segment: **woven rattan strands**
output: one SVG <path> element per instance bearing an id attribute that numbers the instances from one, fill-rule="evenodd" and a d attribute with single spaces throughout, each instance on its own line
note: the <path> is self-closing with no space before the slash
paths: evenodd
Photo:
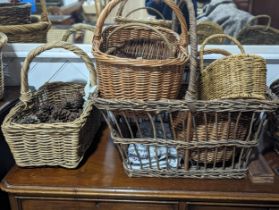
<path id="1" fill-rule="evenodd" d="M 165 0 L 165 3 L 171 7 L 180 20 L 182 27 L 182 33 L 179 40 L 176 33 L 168 29 L 159 27 L 151 29 L 149 25 L 144 26 L 138 23 L 134 23 L 134 25 L 127 25 L 119 30 L 108 38 L 111 32 L 119 26 L 113 26 L 109 27 L 102 32 L 103 25 L 106 18 L 114 7 L 124 0 L 112 0 L 102 12 L 98 20 L 93 41 L 93 53 L 96 59 L 96 62 L 101 96 L 105 98 L 156 100 L 164 98 L 176 98 L 180 87 L 185 64 L 188 58 L 186 47 L 187 45 L 187 28 L 185 20 L 182 14 L 173 1 Z M 176 51 L 175 55 L 169 56 L 170 51 L 165 41 L 160 40 L 163 35 Z M 109 53 L 116 48 L 115 53 L 125 49 L 129 54 L 120 55 Z M 157 52 L 161 55 L 166 55 L 166 57 L 159 59 L 156 56 Z M 142 56 L 137 58 L 137 52 L 142 53 Z"/>
<path id="2" fill-rule="evenodd" d="M 91 85 L 96 85 L 96 80 L 93 63 L 86 53 L 77 47 L 65 42 L 53 42 L 41 46 L 31 51 L 25 60 L 23 66 L 21 73 L 21 91 L 20 102 L 12 109 L 3 122 L 2 129 L 3 133 L 18 166 L 26 167 L 35 166 L 61 166 L 67 168 L 76 168 L 82 159 L 85 152 L 90 145 L 100 125 L 99 113 L 93 107 L 93 101 L 86 102 L 80 117 L 73 121 L 68 122 L 54 123 L 21 124 L 14 122 L 15 117 L 21 112 L 31 110 L 34 105 L 40 106 L 46 103 L 58 105 L 67 98 L 71 98 L 76 94 L 83 94 L 84 88 L 84 84 L 78 83 L 48 83 L 43 86 L 37 91 L 31 92 L 28 86 L 28 72 L 30 63 L 36 56 L 45 51 L 55 48 L 62 48 L 70 51 L 81 57 L 90 73 L 90 79 Z"/>
<path id="3" fill-rule="evenodd" d="M 31 4 L 27 3 L 0 3 L 0 25 L 9 25 L 22 24 L 26 24 L 30 23 L 31 20 L 30 17 Z"/>
<path id="4" fill-rule="evenodd" d="M 51 27 L 51 23 L 48 19 L 48 17 L 46 5 L 45 0 L 40 0 L 41 5 L 42 7 L 42 11 L 41 18 L 40 20 L 36 18 L 32 18 L 33 22 L 29 24 L 6 25 L 0 25 L 0 32 L 2 32 L 6 34 L 8 38 L 8 42 L 11 43 L 23 42 L 24 43 L 45 43 L 47 40 L 47 33 L 50 27 Z"/>
<path id="5" fill-rule="evenodd" d="M 4 75 L 3 68 L 2 53 L 2 49 L 5 45 L 7 42 L 7 36 L 3 33 L 0 32 L 0 99 L 2 99 L 4 95 Z"/>

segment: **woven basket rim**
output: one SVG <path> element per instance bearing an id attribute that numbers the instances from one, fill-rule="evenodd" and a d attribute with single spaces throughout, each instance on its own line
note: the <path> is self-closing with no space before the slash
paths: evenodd
<path id="1" fill-rule="evenodd" d="M 4 33 L 10 34 L 25 33 L 30 33 L 35 31 L 33 30 L 49 30 L 47 29 L 51 26 L 51 22 L 49 21 L 39 21 L 39 22 L 27 24 L 18 25 L 14 25 L 0 26 L 0 31 Z"/>
<path id="2" fill-rule="evenodd" d="M 25 8 L 30 7 L 30 9 L 32 5 L 29 3 L 21 3 L 23 2 L 15 4 L 9 3 L 0 3 L 0 10 L 3 9 L 14 8 L 12 7 L 17 8 Z M 6 6 L 3 6 L 4 5 Z"/>
<path id="3" fill-rule="evenodd" d="M 190 57 L 187 52 L 184 48 L 180 46 L 180 55 L 175 58 L 170 58 L 162 60 L 155 60 L 139 59 L 123 58 L 111 55 L 109 55 L 105 53 L 100 51 L 99 49 L 93 48 L 93 53 L 96 59 L 97 60 L 103 62 L 110 63 L 116 65 L 126 65 L 145 66 L 151 66 L 149 67 L 157 66 L 175 65 L 176 64 L 181 65 L 188 61 L 189 57 Z"/>
<path id="4" fill-rule="evenodd" d="M 265 59 L 262 57 L 258 55 L 250 54 L 239 54 L 237 55 L 232 55 L 217 59 L 208 65 L 206 68 L 202 69 L 201 68 L 201 73 L 204 74 L 205 74 L 209 71 L 206 71 L 210 68 L 209 67 L 216 65 L 221 62 L 226 61 L 226 62 L 230 62 L 231 59 L 235 60 L 235 58 L 241 59 L 246 58 L 251 58 L 258 59 L 262 60 L 263 63 L 266 63 Z"/>
<path id="5" fill-rule="evenodd" d="M 116 16 L 114 19 L 118 24 L 118 20 L 120 22 L 124 20 L 131 22 L 135 22 L 139 21 L 151 24 L 161 25 L 165 26 L 170 27 L 172 23 L 172 21 L 168 20 L 153 19 L 147 20 L 142 19 L 130 18 L 120 16 Z"/>

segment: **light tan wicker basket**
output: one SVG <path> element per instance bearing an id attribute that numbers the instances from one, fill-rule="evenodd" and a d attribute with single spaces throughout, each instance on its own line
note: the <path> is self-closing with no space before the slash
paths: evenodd
<path id="1" fill-rule="evenodd" d="M 186 22 L 181 12 L 174 2 L 170 0 L 163 1 L 172 8 L 179 20 L 182 26 L 182 33 L 179 39 L 177 34 L 169 29 L 159 27 L 155 28 L 149 25 L 145 25 L 140 23 L 134 23 L 117 26 L 110 26 L 103 31 L 104 21 L 114 7 L 124 0 L 112 0 L 102 12 L 96 26 L 95 34 L 93 40 L 93 53 L 96 59 L 97 69 L 99 80 L 99 85 L 101 96 L 105 98 L 126 99 L 156 100 L 164 98 L 176 98 L 180 87 L 185 65 L 188 59 L 187 46 L 188 41 L 186 36 L 187 32 Z"/>
<path id="2" fill-rule="evenodd" d="M 0 98 L 1 100 L 4 96 L 4 84 L 5 86 L 4 79 L 3 65 L 2 56 L 2 49 L 7 42 L 7 36 L 3 33 L 0 32 Z"/>
<path id="3" fill-rule="evenodd" d="M 2 32 L 6 34 L 8 38 L 8 42 L 11 43 L 15 43 L 19 42 L 26 43 L 45 43 L 47 40 L 47 33 L 50 27 L 51 27 L 51 23 L 48 19 L 48 17 L 46 5 L 45 0 L 40 0 L 41 6 L 42 6 L 42 10 L 41 19 L 40 19 L 33 17 L 31 19 L 32 23 L 28 24 L 6 25 L 0 25 L 0 32 Z"/>
<path id="4" fill-rule="evenodd" d="M 246 54 L 243 48 L 239 42 L 234 38 L 224 34 L 213 35 L 206 39 L 201 46 L 200 53 L 201 82 L 202 84 L 201 97 L 203 100 L 222 99 L 233 99 L 244 98 L 265 99 L 266 95 L 266 64 L 265 60 L 261 57 L 256 55 L 250 55 Z M 211 40 L 216 38 L 226 38 L 228 39 L 237 45 L 241 52 L 241 54 L 237 55 L 233 55 L 224 57 L 213 62 L 206 67 L 204 67 L 204 63 L 203 59 L 204 55 L 204 50 L 207 43 Z M 211 51 L 214 53 L 214 50 Z"/>
<path id="5" fill-rule="evenodd" d="M 93 106 L 93 102 L 89 101 L 85 102 L 81 115 L 73 121 L 67 122 L 51 123 L 21 124 L 14 120 L 23 111 L 32 114 L 32 108 L 36 105 L 40 107 L 44 104 L 47 103 L 59 106 L 64 101 L 70 99 L 77 94 L 83 94 L 84 90 L 84 84 L 80 83 L 65 83 L 59 82 L 46 84 L 36 91 L 30 92 L 28 85 L 28 72 L 30 63 L 36 56 L 45 51 L 54 48 L 62 48 L 71 51 L 80 57 L 85 63 L 90 73 L 90 81 L 92 85 L 96 85 L 96 81 L 94 67 L 88 55 L 79 48 L 65 42 L 53 42 L 41 46 L 31 51 L 24 61 L 21 73 L 21 94 L 20 101 L 10 112 L 6 117 L 2 125 L 2 131 L 13 155 L 17 165 L 23 167 L 46 166 L 61 166 L 67 168 L 74 168 L 78 166 L 88 148 L 91 144 L 98 129 L 100 124 L 99 112 Z"/>

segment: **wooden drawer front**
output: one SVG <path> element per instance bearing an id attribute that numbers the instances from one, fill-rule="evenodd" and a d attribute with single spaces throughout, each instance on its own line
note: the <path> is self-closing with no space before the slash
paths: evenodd
<path id="1" fill-rule="evenodd" d="M 103 201 L 99 202 L 83 201 L 78 200 L 74 201 L 72 200 L 64 201 L 56 200 L 58 201 L 52 200 L 22 200 L 22 210 L 178 210 L 178 204 L 174 203 L 169 203 L 159 202 L 155 203 L 145 202 L 123 202 L 109 201 L 107 202 Z"/>

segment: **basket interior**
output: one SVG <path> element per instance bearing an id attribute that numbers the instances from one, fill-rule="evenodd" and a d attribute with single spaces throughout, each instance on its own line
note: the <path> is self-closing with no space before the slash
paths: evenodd
<path id="1" fill-rule="evenodd" d="M 141 27 L 133 27 L 121 29 L 112 35 L 108 41 L 107 36 L 118 26 L 110 26 L 104 30 L 103 35 L 102 33 L 103 39 L 100 49 L 104 53 L 118 57 L 133 59 L 159 60 L 163 60 L 172 57 L 177 57 L 179 52 L 178 43 L 178 39 L 176 34 L 166 29 L 159 29 L 161 33 L 165 36 L 171 45 L 176 51 L 174 52 L 168 48 L 166 43 L 162 40 L 158 34 L 153 31 L 149 29 L 145 29 Z"/>
<path id="2" fill-rule="evenodd" d="M 22 108 L 17 115 L 14 115 L 12 121 L 17 122 L 19 117 L 25 116 L 29 116 L 34 115 L 35 112 L 39 110 L 44 106 L 47 105 L 51 105 L 55 107 L 59 107 L 64 105 L 62 104 L 68 101 L 73 101 L 78 97 L 83 97 L 84 91 L 84 84 L 78 83 L 69 83 L 55 82 L 53 83 L 48 83 L 41 87 L 34 95 L 31 101 L 28 102 L 28 107 L 23 106 Z"/>

